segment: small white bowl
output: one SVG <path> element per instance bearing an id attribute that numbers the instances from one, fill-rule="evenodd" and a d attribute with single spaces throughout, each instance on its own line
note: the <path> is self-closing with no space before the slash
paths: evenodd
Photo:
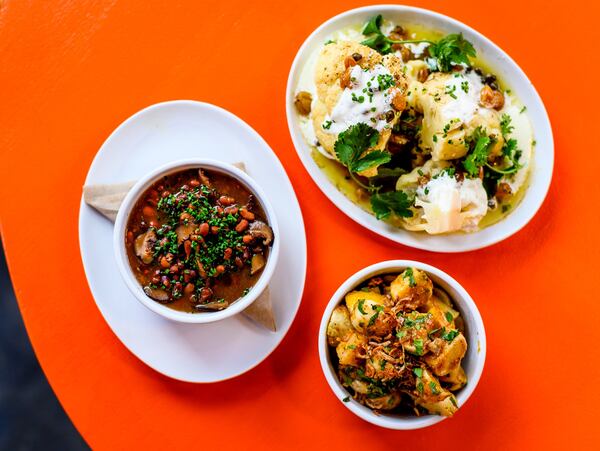
<path id="1" fill-rule="evenodd" d="M 170 320 L 188 323 L 208 323 L 218 321 L 236 315 L 253 303 L 265 290 L 273 274 L 279 255 L 279 231 L 276 216 L 272 207 L 259 185 L 244 172 L 230 164 L 208 159 L 197 158 L 176 161 L 164 165 L 151 172 L 135 183 L 123 201 L 116 218 L 113 237 L 113 245 L 118 268 L 128 288 L 138 301 L 154 312 Z M 224 310 L 213 312 L 192 313 L 177 311 L 155 301 L 148 297 L 137 280 L 130 266 L 125 245 L 125 233 L 130 213 L 140 196 L 154 183 L 162 177 L 173 173 L 192 168 L 201 168 L 226 174 L 236 179 L 247 187 L 264 209 L 268 223 L 272 229 L 275 237 L 266 264 L 258 281 L 245 296 L 236 301 Z"/>
<path id="2" fill-rule="evenodd" d="M 446 417 L 435 415 L 425 415 L 420 417 L 394 414 L 376 414 L 369 408 L 351 398 L 346 402 L 342 402 L 350 393 L 341 385 L 330 358 L 330 349 L 327 343 L 326 331 L 329 320 L 335 307 L 343 301 L 346 294 L 365 281 L 372 277 L 383 274 L 401 272 L 408 267 L 413 267 L 426 272 L 435 284 L 445 290 L 464 319 L 465 327 L 465 337 L 468 343 L 467 352 L 462 362 L 468 380 L 467 385 L 456 393 L 456 397 L 460 411 L 477 386 L 483 370 L 486 354 L 486 339 L 484 326 L 479 312 L 473 300 L 463 287 L 449 275 L 434 267 L 417 261 L 401 260 L 392 260 L 378 263 L 365 268 L 348 278 L 338 289 L 332 297 L 325 310 L 320 325 L 318 342 L 320 362 L 325 377 L 335 395 L 345 407 L 364 420 L 373 424 L 390 429 L 403 430 L 409 430 L 427 427 L 442 421 Z"/>
<path id="3" fill-rule="evenodd" d="M 288 126 L 294 146 L 303 164 L 319 188 L 345 214 L 364 227 L 386 238 L 411 247 L 438 252 L 463 252 L 482 248 L 506 239 L 524 227 L 534 216 L 544 201 L 552 178 L 554 155 L 554 143 L 549 119 L 543 103 L 534 87 L 520 67 L 499 47 L 483 35 L 472 28 L 450 17 L 424 9 L 400 5 L 374 5 L 346 11 L 330 19 L 321 25 L 307 38 L 298 51 L 289 73 L 286 94 L 286 111 Z M 508 215 L 498 222 L 473 233 L 455 233 L 440 235 L 429 235 L 424 232 L 411 232 L 380 221 L 347 198 L 328 178 L 311 156 L 311 147 L 306 142 L 299 125 L 299 116 L 294 105 L 295 95 L 302 71 L 315 51 L 320 48 L 333 33 L 349 26 L 364 24 L 369 18 L 382 13 L 384 19 L 391 20 L 399 24 L 418 24 L 446 33 L 462 33 L 474 46 L 478 54 L 500 77 L 526 107 L 537 143 L 534 150 L 529 178 L 529 185 L 522 200 Z"/>

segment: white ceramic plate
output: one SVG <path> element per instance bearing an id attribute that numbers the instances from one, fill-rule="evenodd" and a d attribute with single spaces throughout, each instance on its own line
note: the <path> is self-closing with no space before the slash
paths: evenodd
<path id="1" fill-rule="evenodd" d="M 528 223 L 542 205 L 551 181 L 554 157 L 554 147 L 551 126 L 543 103 L 527 76 L 507 54 L 483 35 L 464 24 L 441 14 L 414 7 L 394 5 L 376 5 L 351 10 L 334 17 L 323 24 L 308 37 L 298 52 L 291 68 L 288 80 L 286 96 L 286 109 L 288 125 L 294 145 L 305 167 L 317 185 L 332 202 L 354 221 L 380 235 L 402 244 L 416 248 L 439 252 L 460 252 L 478 249 L 494 244 L 514 234 Z M 459 233 L 443 235 L 429 235 L 423 232 L 417 233 L 393 227 L 381 221 L 352 202 L 335 187 L 311 157 L 311 149 L 302 136 L 296 111 L 293 102 L 302 69 L 316 49 L 320 48 L 333 32 L 349 26 L 363 24 L 371 17 L 381 13 L 385 19 L 401 24 L 419 24 L 448 33 L 462 32 L 466 39 L 472 42 L 478 53 L 506 83 L 527 108 L 537 143 L 534 152 L 529 186 L 522 201 L 510 214 L 499 222 L 475 233 L 467 234 Z"/>
<path id="2" fill-rule="evenodd" d="M 85 184 L 115 183 L 136 180 L 159 166 L 174 160 L 197 157 L 210 158 L 231 163 L 243 161 L 249 174 L 260 184 L 278 215 L 281 249 L 277 267 L 269 285 L 278 329 L 274 334 L 240 315 L 210 324 L 185 324 L 168 320 L 152 312 L 137 301 L 127 288 L 118 271 L 112 246 L 113 224 L 81 201 L 79 224 L 80 248 L 85 271 L 91 291 L 98 307 L 111 329 L 129 350 L 153 369 L 173 378 L 190 382 L 216 382 L 240 375 L 263 361 L 279 344 L 287 332 L 297 312 L 302 297 L 306 271 L 306 240 L 302 216 L 294 191 L 281 164 L 266 142 L 249 126 L 231 113 L 211 105 L 193 101 L 173 101 L 155 105 L 138 112 L 118 127 L 102 146 L 92 163 Z"/>

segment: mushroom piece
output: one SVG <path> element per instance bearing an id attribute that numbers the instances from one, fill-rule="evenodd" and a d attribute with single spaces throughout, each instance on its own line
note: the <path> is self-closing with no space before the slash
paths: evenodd
<path id="1" fill-rule="evenodd" d="M 261 254 L 254 254 L 252 257 L 251 261 L 251 265 L 250 274 L 253 275 L 262 269 L 265 265 L 265 259 L 263 255 Z"/>
<path id="2" fill-rule="evenodd" d="M 222 300 L 218 300 L 220 301 L 215 301 L 204 304 L 196 304 L 194 307 L 195 309 L 200 310 L 217 311 L 222 310 L 228 307 L 229 305 L 228 301 Z"/>
<path id="3" fill-rule="evenodd" d="M 185 224 L 179 225 L 175 230 L 177 237 L 177 243 L 180 244 L 184 241 L 188 239 L 193 232 L 198 228 L 198 225 L 192 222 Z"/>
<path id="4" fill-rule="evenodd" d="M 147 264 L 151 263 L 154 258 L 154 253 L 153 249 L 157 239 L 156 233 L 152 230 L 148 230 L 148 231 L 139 235 L 135 240 L 134 245 L 134 249 L 137 256 L 141 259 L 143 263 Z"/>
<path id="5" fill-rule="evenodd" d="M 273 232 L 270 226 L 263 222 L 258 220 L 251 222 L 249 229 L 249 234 L 254 238 L 263 238 L 263 245 L 268 246 L 273 240 Z"/>
<path id="6" fill-rule="evenodd" d="M 165 302 L 169 300 L 169 296 L 167 292 L 165 290 L 156 288 L 152 288 L 148 286 L 147 286 L 143 288 L 146 295 L 155 300 L 161 302 Z"/>

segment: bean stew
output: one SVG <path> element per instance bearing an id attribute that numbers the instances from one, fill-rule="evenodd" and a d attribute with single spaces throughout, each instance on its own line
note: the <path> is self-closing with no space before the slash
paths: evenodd
<path id="1" fill-rule="evenodd" d="M 266 263 L 274 237 L 263 209 L 248 188 L 236 179 L 224 173 L 201 169 L 189 169 L 165 176 L 148 188 L 136 203 L 128 219 L 125 239 L 129 262 L 134 274 L 148 296 L 154 300 L 176 310 L 190 313 L 222 310 L 249 292 L 259 278 Z"/>

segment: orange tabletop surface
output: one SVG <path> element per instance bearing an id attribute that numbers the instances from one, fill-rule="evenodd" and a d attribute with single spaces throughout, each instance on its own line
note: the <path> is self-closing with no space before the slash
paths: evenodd
<path id="1" fill-rule="evenodd" d="M 598 11 L 587 1 L 509 0 L 494 3 L 471 0 L 407 2 L 452 16 L 479 30 L 507 51 L 527 73 L 546 104 L 555 134 L 556 160 L 553 182 L 542 209 L 525 229 L 503 242 L 480 251 L 449 255 L 414 250 L 385 240 L 355 224 L 326 199 L 301 165 L 288 134 L 284 108 L 286 79 L 295 53 L 307 35 L 330 16 L 368 2 L 347 1 L 257 2 L 240 1 L 154 0 L 0 0 L 0 215 L 2 235 L 11 274 L 26 327 L 45 374 L 76 427 L 93 448 L 312 449 L 431 449 L 442 446 L 454 449 L 591 449 L 600 436 L 594 419 L 600 404 L 598 348 L 600 308 L 592 283 L 599 278 L 600 220 L 600 151 L 597 145 L 599 92 Z M 305 294 L 296 321 L 278 349 L 257 368 L 236 379 L 212 385 L 193 385 L 168 379 L 147 367 L 122 345 L 99 314 L 86 282 L 78 248 L 78 213 L 83 181 L 96 151 L 114 128 L 131 114 L 151 104 L 172 99 L 196 99 L 220 105 L 244 119 L 264 137 L 284 164 L 298 195 L 306 225 L 309 263 Z M 487 329 L 488 353 L 483 378 L 471 399 L 453 418 L 428 429 L 410 432 L 387 431 L 363 422 L 347 410 L 331 392 L 321 372 L 317 350 L 317 329 L 325 305 L 339 284 L 358 269 L 383 259 L 410 258 L 433 264 L 457 278 L 476 300 Z"/>

